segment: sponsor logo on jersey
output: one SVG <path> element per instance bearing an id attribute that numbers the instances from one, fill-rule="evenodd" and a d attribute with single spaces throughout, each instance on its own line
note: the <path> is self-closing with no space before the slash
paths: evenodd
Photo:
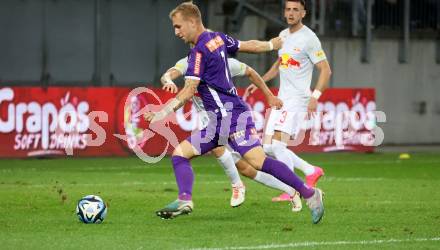
<path id="1" fill-rule="evenodd" d="M 245 130 L 239 130 L 241 131 L 237 131 L 231 134 L 230 134 L 229 138 L 232 140 L 238 141 L 237 140 L 240 138 L 245 136 Z"/>
<path id="2" fill-rule="evenodd" d="M 225 34 L 226 40 L 227 38 L 228 43 L 227 47 L 229 48 L 235 46 L 235 42 L 236 43 L 234 39 L 234 38 L 231 37 Z"/>
<path id="3" fill-rule="evenodd" d="M 224 42 L 220 36 L 216 36 L 216 37 L 207 42 L 205 45 L 209 50 L 211 52 L 215 51 L 216 50 L 221 46 L 224 45 Z"/>
<path id="4" fill-rule="evenodd" d="M 201 63 L 202 55 L 199 51 L 198 53 L 197 51 L 195 61 L 194 74 L 198 76 L 200 75 L 200 71 Z"/>
<path id="5" fill-rule="evenodd" d="M 279 58 L 280 66 L 278 67 L 285 69 L 289 68 L 290 67 L 294 67 L 299 68 L 301 67 L 301 63 L 292 58 L 289 54 L 282 54 Z"/>
<path id="6" fill-rule="evenodd" d="M 318 50 L 320 51 L 315 52 L 315 56 L 318 58 L 324 58 L 325 56 L 325 54 L 323 50 Z"/>

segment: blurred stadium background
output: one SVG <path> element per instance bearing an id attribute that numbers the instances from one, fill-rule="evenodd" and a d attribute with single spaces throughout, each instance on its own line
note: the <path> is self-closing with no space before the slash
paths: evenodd
<path id="1" fill-rule="evenodd" d="M 169 159 L 165 159 L 151 167 L 135 157 L 40 157 L 21 160 L 30 156 L 65 155 L 64 145 L 74 145 L 73 156 L 128 156 L 134 154 L 113 133 L 129 134 L 135 139 L 147 125 L 129 115 L 153 100 L 144 97 L 129 101 L 130 110 L 125 110 L 123 104 L 130 89 L 140 86 L 154 88 L 164 102 L 173 95 L 161 92 L 159 79 L 162 73 L 187 54 L 188 47 L 174 35 L 168 12 L 182 1 L 160 0 L 0 0 L 0 159 L 0 193 L 0 243 L 2 249 L 74 249 L 99 246 L 110 249 L 191 249 L 195 248 L 236 249 L 285 248 L 375 249 L 382 248 L 439 249 L 440 195 L 439 191 L 440 135 L 438 131 L 440 118 L 440 0 L 306 0 L 308 13 L 305 22 L 320 38 L 332 69 L 331 88 L 320 99 L 324 111 L 334 110 L 341 103 L 352 109 L 358 102 L 365 116 L 370 101 L 374 109 L 385 112 L 387 121 L 376 123 L 384 132 L 384 142 L 372 154 L 336 153 L 301 154 L 307 161 L 325 168 L 326 176 L 318 184 L 326 193 L 326 215 L 321 225 L 311 226 L 308 211 L 292 215 L 285 205 L 271 203 L 270 198 L 278 193 L 247 180 L 247 202 L 238 209 L 229 208 L 230 185 L 214 157 L 201 157 L 192 161 L 196 174 L 195 191 L 196 210 L 191 216 L 176 219 L 169 223 L 156 218 L 154 211 L 176 197 L 176 184 Z M 197 0 L 207 27 L 230 34 L 241 40 L 252 39 L 266 40 L 278 35 L 284 27 L 282 0 Z M 109 205 L 109 216 L 99 228 L 81 225 L 75 218 L 74 210 L 77 200 L 88 194 L 99 194 Z M 82 136 L 90 132 L 87 112 L 102 110 L 108 112 L 108 121 L 96 121 L 107 134 L 105 144 L 98 147 L 87 147 Z M 333 148 L 337 135 L 334 114 L 320 134 L 330 142 L 328 150 L 311 145 L 292 148 L 301 152 L 334 151 L 342 148 Z M 239 55 L 239 59 L 256 69 L 262 75 L 278 57 L 273 52 L 259 55 Z M 166 145 L 163 137 L 154 137 L 142 147 L 147 153 L 160 154 Z M 194 128 L 192 121 L 182 121 L 171 129 L 182 139 Z M 258 103 L 263 97 L 260 93 L 247 100 L 255 111 L 263 111 Z M 54 121 L 62 110 L 72 111 L 64 124 Z M 236 81 L 242 94 L 248 82 L 245 78 Z M 372 151 L 371 146 L 341 149 Z M 364 119 L 360 132 L 371 131 Z M 267 83 L 276 89 L 278 81 Z M 345 135 L 349 140 L 357 133 Z"/>
<path id="2" fill-rule="evenodd" d="M 0 41 L 0 86 L 36 86 L 40 87 L 61 86 L 160 86 L 159 76 L 187 53 L 187 46 L 174 36 L 168 16 L 169 11 L 180 1 L 134 0 L 2 0 L 0 4 L 0 27 L 2 34 Z M 379 125 L 385 132 L 384 144 L 431 144 L 440 143 L 440 134 L 437 130 L 440 119 L 440 99 L 436 96 L 440 89 L 440 0 L 307 0 L 308 13 L 305 23 L 316 31 L 322 42 L 333 71 L 330 87 L 375 88 L 377 109 L 386 112 L 387 122 Z M 241 39 L 268 39 L 277 35 L 284 26 L 282 18 L 283 1 L 270 0 L 237 1 L 233 0 L 203 1 L 194 1 L 200 6 L 206 26 L 212 29 L 227 32 Z M 239 58 L 263 74 L 277 57 L 275 53 L 257 55 L 240 55 Z M 247 81 L 236 81 L 239 86 L 245 86 Z M 277 86 L 277 82 L 269 82 L 273 86 Z"/>

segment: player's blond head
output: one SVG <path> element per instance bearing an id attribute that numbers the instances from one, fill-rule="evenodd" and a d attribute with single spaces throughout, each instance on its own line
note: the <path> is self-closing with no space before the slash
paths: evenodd
<path id="1" fill-rule="evenodd" d="M 201 23 L 202 19 L 201 18 L 201 13 L 198 7 L 190 1 L 191 2 L 186 2 L 182 3 L 170 12 L 169 17 L 171 19 L 176 15 L 177 15 L 179 12 L 184 19 L 189 19 L 193 18 L 196 22 Z"/>

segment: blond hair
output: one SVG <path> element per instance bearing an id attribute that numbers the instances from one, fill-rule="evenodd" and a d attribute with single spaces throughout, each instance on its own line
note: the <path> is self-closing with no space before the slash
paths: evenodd
<path id="1" fill-rule="evenodd" d="M 176 15 L 179 13 L 181 14 L 184 19 L 194 18 L 196 21 L 201 23 L 202 19 L 201 18 L 201 13 L 197 5 L 193 4 L 192 1 L 188 1 L 190 2 L 186 2 L 182 3 L 170 12 L 169 17 L 171 19 Z"/>

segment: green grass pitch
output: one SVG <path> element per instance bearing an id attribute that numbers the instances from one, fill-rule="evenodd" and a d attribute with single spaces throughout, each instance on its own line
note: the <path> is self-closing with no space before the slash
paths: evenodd
<path id="1" fill-rule="evenodd" d="M 390 249 L 440 249 L 440 154 L 430 153 L 411 154 L 411 159 L 399 160 L 398 154 L 390 153 L 358 154 L 340 153 L 301 155 L 308 161 L 324 168 L 327 174 L 318 184 L 325 193 L 326 215 L 319 225 L 312 225 L 309 212 L 305 205 L 300 213 L 292 213 L 288 203 L 272 203 L 270 198 L 280 193 L 242 177 L 248 189 L 245 203 L 237 208 L 229 208 L 230 186 L 222 169 L 213 157 L 200 157 L 192 161 L 195 172 L 194 197 L 195 208 L 192 214 L 171 220 L 160 220 L 154 212 L 176 198 L 177 189 L 170 161 L 168 157 L 153 165 L 147 164 L 136 158 L 95 158 L 0 160 L 0 249 L 195 249 L 206 248 L 229 249 Z M 77 200 L 88 194 L 99 194 L 109 205 L 107 219 L 100 225 L 81 224 L 74 213 Z"/>

